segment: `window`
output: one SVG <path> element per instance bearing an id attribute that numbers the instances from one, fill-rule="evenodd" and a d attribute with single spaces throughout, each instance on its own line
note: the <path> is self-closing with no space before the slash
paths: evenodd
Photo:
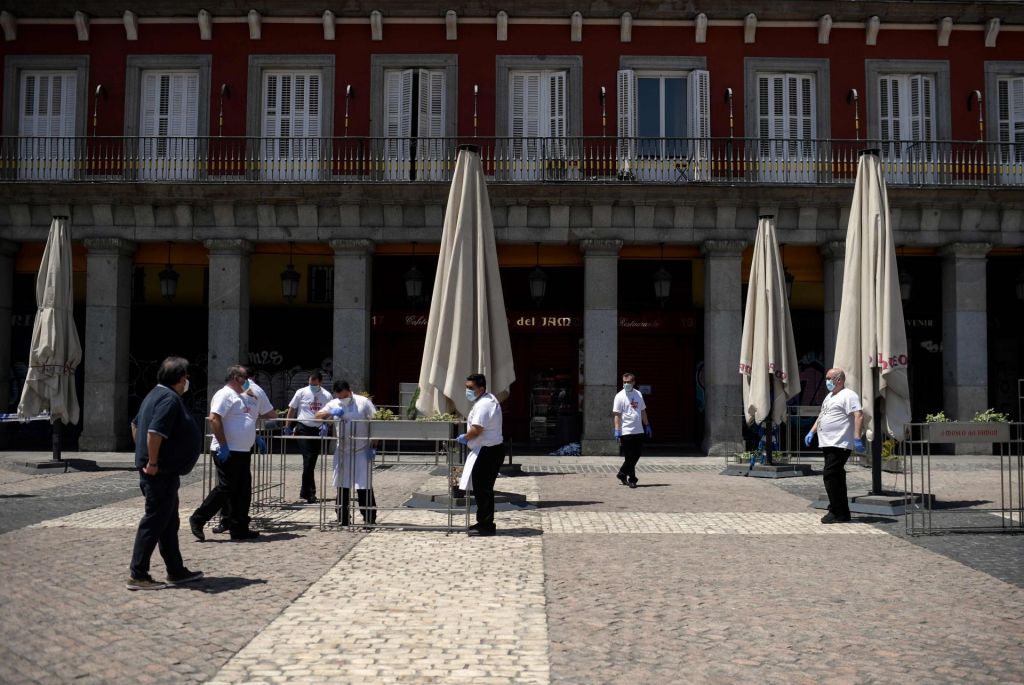
<path id="1" fill-rule="evenodd" d="M 503 180 L 560 180 L 578 177 L 582 143 L 577 137 L 581 134 L 582 124 L 580 88 L 583 61 L 578 57 L 560 57 L 554 56 L 520 57 L 498 56 L 497 61 L 497 135 L 499 139 L 495 152 L 497 172 Z"/>
<path id="2" fill-rule="evenodd" d="M 910 182 L 913 178 L 922 180 L 922 174 L 931 175 L 920 163 L 934 162 L 936 158 L 935 139 L 935 85 L 933 76 L 918 74 L 890 75 L 880 76 L 878 94 L 880 150 L 890 182 Z"/>
<path id="3" fill-rule="evenodd" d="M 998 153 L 1001 175 L 1008 180 L 1011 176 L 1020 179 L 1024 174 L 1024 122 L 1024 75 L 1015 77 L 1002 77 L 997 80 L 997 115 L 998 119 L 997 138 L 999 142 Z"/>
<path id="4" fill-rule="evenodd" d="M 445 140 L 446 130 L 446 71 L 439 69 L 386 70 L 383 109 L 384 122 L 385 176 L 390 179 L 441 181 L 445 178 L 446 162 L 451 157 L 449 141 Z"/>
<path id="5" fill-rule="evenodd" d="M 19 154 L 20 161 L 19 178 L 52 180 L 73 178 L 75 153 L 78 146 L 76 139 L 76 106 L 77 74 L 73 71 L 25 71 L 21 72 L 18 134 L 21 138 Z"/>
<path id="6" fill-rule="evenodd" d="M 197 168 L 199 72 L 194 71 L 143 71 L 141 77 L 141 94 L 139 130 L 139 177 L 143 179 L 182 179 L 195 177 Z"/>
<path id="7" fill-rule="evenodd" d="M 259 160 L 259 176 L 262 180 L 279 181 L 317 180 L 330 175 L 332 160 L 337 158 L 333 153 L 333 107 L 334 55 L 249 55 L 248 126 L 250 137 L 258 139 L 251 154 Z"/>
<path id="8" fill-rule="evenodd" d="M 310 265 L 308 268 L 308 302 L 311 304 L 332 304 L 334 287 L 333 283 L 334 267 L 329 265 Z"/>
<path id="9" fill-rule="evenodd" d="M 709 106 L 709 72 L 700 68 L 687 73 L 623 69 L 617 73 L 618 163 L 620 174 L 641 180 L 681 181 L 698 179 L 705 175 L 709 152 L 710 123 Z"/>

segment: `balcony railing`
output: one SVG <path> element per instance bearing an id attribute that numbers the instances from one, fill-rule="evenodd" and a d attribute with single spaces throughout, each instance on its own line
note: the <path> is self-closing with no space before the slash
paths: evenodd
<path id="1" fill-rule="evenodd" d="M 94 137 L 0 137 L 0 176 L 4 181 L 288 183 L 362 182 L 445 182 L 451 179 L 459 143 L 479 145 L 486 175 L 494 182 L 648 183 L 667 184 L 784 184 L 849 185 L 855 178 L 859 150 L 879 147 L 887 182 L 893 185 L 953 186 L 1024 186 L 1024 144 L 961 141 L 883 141 L 719 138 L 709 139 L 584 137 L 562 138 L 319 138 L 171 137 L 138 138 Z"/>

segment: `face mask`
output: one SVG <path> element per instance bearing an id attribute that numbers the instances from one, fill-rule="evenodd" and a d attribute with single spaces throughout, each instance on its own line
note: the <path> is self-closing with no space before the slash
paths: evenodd
<path id="1" fill-rule="evenodd" d="M 830 392 L 834 390 L 835 386 L 835 382 L 831 379 L 827 379 L 825 385 L 828 391 Z"/>
<path id="2" fill-rule="evenodd" d="M 245 380 L 241 386 L 243 391 L 245 391 L 249 390 L 250 386 L 250 384 L 249 380 Z"/>
<path id="3" fill-rule="evenodd" d="M 182 392 L 184 393 L 189 391 L 190 383 L 188 378 L 186 378 L 184 388 Z"/>
<path id="4" fill-rule="evenodd" d="M 633 390 L 633 384 L 631 383 L 623 383 L 623 390 L 628 393 L 629 392 Z"/>
<path id="5" fill-rule="evenodd" d="M 466 397 L 469 402 L 472 403 L 476 401 L 477 397 L 474 391 L 467 388 L 465 392 L 466 392 Z"/>
<path id="6" fill-rule="evenodd" d="M 318 393 L 320 389 L 320 385 L 312 385 L 312 383 L 309 387 L 309 390 L 314 394 Z"/>
<path id="7" fill-rule="evenodd" d="M 352 404 L 353 400 L 353 399 L 350 395 L 349 397 L 341 398 L 340 399 L 341 404 L 346 407 Z"/>

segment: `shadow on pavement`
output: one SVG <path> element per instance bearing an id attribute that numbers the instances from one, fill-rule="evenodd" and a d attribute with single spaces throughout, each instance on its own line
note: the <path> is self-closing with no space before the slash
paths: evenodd
<path id="1" fill-rule="evenodd" d="M 932 507 L 933 510 L 954 509 L 968 509 L 972 507 L 994 503 L 990 500 L 964 500 L 960 501 L 954 500 L 946 500 L 936 499 Z"/>
<path id="2" fill-rule="evenodd" d="M 198 581 L 191 583 L 175 586 L 171 589 L 179 589 L 188 590 L 210 594 L 217 594 L 241 589 L 253 585 L 266 584 L 268 581 L 264 579 L 253 578 L 233 577 L 229 576 L 219 577 L 206 575 Z"/>
<path id="3" fill-rule="evenodd" d="M 295 539 L 301 537 L 293 533 L 281 532 L 275 532 L 269 533 L 265 531 L 260 531 L 260 537 L 247 540 L 231 540 L 227 535 L 220 538 L 207 537 L 205 542 L 221 543 L 252 544 L 274 542 Z"/>
<path id="4" fill-rule="evenodd" d="M 35 497 L 38 495 L 21 493 L 19 494 L 8 494 L 0 495 L 0 499 L 13 498 L 30 498 Z"/>
<path id="5" fill-rule="evenodd" d="M 582 506 L 596 504 L 603 504 L 603 501 L 581 501 L 559 500 L 552 500 L 548 501 L 538 501 L 532 504 L 537 508 L 554 508 L 561 507 Z"/>
<path id="6" fill-rule="evenodd" d="M 644 484 L 638 483 L 636 487 L 639 488 L 646 488 L 665 487 L 669 487 L 671 484 L 659 484 L 655 483 L 649 484 Z"/>
<path id="7" fill-rule="evenodd" d="M 499 527 L 495 537 L 530 537 L 543 535 L 542 529 L 536 528 L 503 528 Z M 466 536 L 471 539 L 475 539 L 475 536 Z"/>
<path id="8" fill-rule="evenodd" d="M 859 523 L 884 523 L 886 524 L 897 523 L 901 520 L 896 518 L 881 516 L 864 516 L 858 515 L 852 520 Z"/>

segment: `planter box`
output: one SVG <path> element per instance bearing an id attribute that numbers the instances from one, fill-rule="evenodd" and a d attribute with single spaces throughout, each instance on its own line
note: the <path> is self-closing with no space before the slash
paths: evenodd
<path id="1" fill-rule="evenodd" d="M 954 444 L 963 443 L 1001 443 L 1010 441 L 1010 427 L 1009 423 L 993 422 L 937 422 L 927 424 L 926 439 L 933 444 L 950 443 Z"/>
<path id="2" fill-rule="evenodd" d="M 460 422 L 393 420 L 373 420 L 367 422 L 369 430 L 369 439 L 382 440 L 421 440 L 428 441 L 453 439 L 459 435 L 464 424 Z"/>

